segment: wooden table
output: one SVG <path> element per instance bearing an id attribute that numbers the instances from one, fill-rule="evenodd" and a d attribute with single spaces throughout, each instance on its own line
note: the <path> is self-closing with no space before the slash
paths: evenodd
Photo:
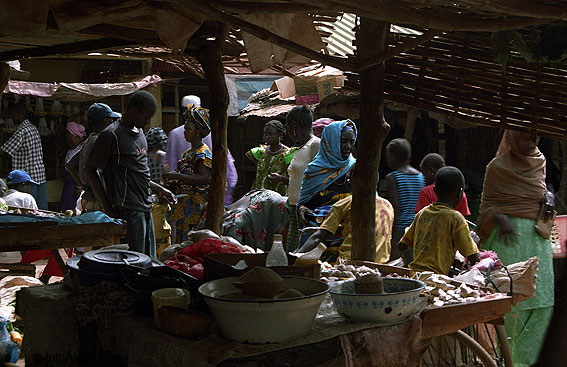
<path id="1" fill-rule="evenodd" d="M 77 224 L 61 225 L 54 221 L 48 221 L 46 222 L 6 223 L 1 223 L 0 228 L 0 252 L 15 251 L 40 250 L 51 250 L 60 267 L 64 274 L 67 272 L 64 259 L 66 255 L 63 249 L 67 248 L 84 247 L 100 247 L 118 243 L 120 238 L 126 234 L 126 226 L 110 223 Z"/>

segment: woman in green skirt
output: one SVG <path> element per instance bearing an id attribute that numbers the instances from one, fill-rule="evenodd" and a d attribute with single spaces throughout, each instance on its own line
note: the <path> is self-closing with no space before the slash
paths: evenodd
<path id="1" fill-rule="evenodd" d="M 537 147 L 537 138 L 530 134 L 514 131 L 506 131 L 495 158 L 488 164 L 485 179 L 477 231 L 481 239 L 483 248 L 495 251 L 505 265 L 525 261 L 534 256 L 539 258 L 535 296 L 514 306 L 511 313 L 507 314 L 505 320 L 506 331 L 509 336 L 515 367 L 531 366 L 536 363 L 553 313 L 554 297 L 554 285 L 551 241 L 539 235 L 536 231 L 535 226 L 543 198 L 546 192 L 545 177 L 546 159 Z"/>

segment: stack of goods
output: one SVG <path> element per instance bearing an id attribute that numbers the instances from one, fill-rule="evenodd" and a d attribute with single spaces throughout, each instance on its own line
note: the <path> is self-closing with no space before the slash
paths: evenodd
<path id="1" fill-rule="evenodd" d="M 422 294 L 428 296 L 428 304 L 439 307 L 445 305 L 477 301 L 481 298 L 492 293 L 492 292 L 462 283 L 456 282 L 454 279 L 447 276 L 427 271 L 419 273 L 416 273 L 413 278 L 422 281 L 427 284 Z"/>

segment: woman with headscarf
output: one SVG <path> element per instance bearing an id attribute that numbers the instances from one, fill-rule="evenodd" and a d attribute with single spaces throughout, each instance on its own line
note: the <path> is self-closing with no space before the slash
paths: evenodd
<path id="1" fill-rule="evenodd" d="M 148 147 L 148 165 L 150 169 L 150 179 L 156 183 L 161 184 L 162 166 L 166 164 L 165 160 L 166 156 L 165 150 L 168 137 L 160 127 L 152 127 L 147 131 L 146 136 Z"/>
<path id="2" fill-rule="evenodd" d="M 65 165 L 75 154 L 81 150 L 86 135 L 85 128 L 83 125 L 73 122 L 68 122 L 66 126 L 66 140 L 70 148 L 69 149 L 66 154 L 65 161 Z M 78 188 L 77 183 L 69 171 L 64 170 L 64 184 L 60 202 L 61 206 L 61 211 L 72 210 L 76 208 L 78 198 L 80 194 L 80 184 Z"/>
<path id="3" fill-rule="evenodd" d="M 351 152 L 356 140 L 357 132 L 355 124 L 350 120 L 332 122 L 323 130 L 319 152 L 313 161 L 308 165 L 304 175 L 298 205 L 299 217 L 303 225 L 314 225 L 320 223 L 316 218 L 324 219 L 333 204 L 351 195 L 351 188 L 348 180 L 350 172 L 356 161 Z M 338 237 L 330 243 L 329 247 L 339 246 L 343 239 Z"/>
<path id="4" fill-rule="evenodd" d="M 187 194 L 176 205 L 169 219 L 176 222 L 176 228 L 182 232 L 183 240 L 187 239 L 187 233 L 196 226 L 207 203 L 212 164 L 212 154 L 210 148 L 201 140 L 210 133 L 209 116 L 208 110 L 194 105 L 188 105 L 184 113 L 185 123 L 185 139 L 191 143 L 191 148 L 184 152 L 181 159 L 178 163 L 176 171 L 170 171 L 162 176 L 171 185 L 175 185 L 177 194 Z"/>
<path id="5" fill-rule="evenodd" d="M 483 248 L 494 250 L 505 265 L 525 261 L 534 256 L 539 258 L 535 296 L 514 306 L 511 313 L 507 314 L 505 320 L 506 331 L 509 337 L 515 366 L 530 366 L 536 363 L 553 312 L 554 298 L 554 288 L 551 241 L 539 235 L 534 228 L 542 205 L 542 199 L 546 193 L 545 175 L 546 159 L 537 147 L 536 137 L 526 133 L 514 131 L 505 131 L 495 158 L 487 166 L 477 230 L 480 237 Z"/>
<path id="6" fill-rule="evenodd" d="M 262 145 L 254 148 L 246 153 L 246 157 L 257 164 L 256 178 L 250 190 L 263 189 L 267 189 L 278 192 L 281 196 L 287 196 L 287 186 L 289 181 L 287 175 L 287 169 L 292 159 L 295 152 L 294 148 L 291 149 L 280 143 L 285 133 L 285 129 L 282 123 L 277 120 L 271 120 L 265 124 L 264 129 L 263 140 L 266 145 Z"/>

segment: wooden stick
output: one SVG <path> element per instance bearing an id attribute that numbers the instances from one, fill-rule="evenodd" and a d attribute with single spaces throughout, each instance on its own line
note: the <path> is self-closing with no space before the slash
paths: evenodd
<path id="1" fill-rule="evenodd" d="M 342 58 L 323 54 L 280 36 L 272 32 L 254 24 L 230 15 L 205 4 L 195 2 L 190 5 L 192 9 L 186 8 L 189 13 L 193 9 L 212 19 L 220 21 L 238 28 L 263 40 L 276 44 L 281 47 L 311 59 L 316 60 L 324 64 L 329 65 L 342 70 L 351 70 L 354 64 L 346 58 Z"/>
<path id="2" fill-rule="evenodd" d="M 91 51 L 95 51 L 117 47 L 123 47 L 137 44 L 136 42 L 117 39 L 106 39 L 102 39 L 83 41 L 66 44 L 61 44 L 53 46 L 45 46 L 30 48 L 28 48 L 0 53 L 0 61 L 6 61 L 23 58 L 47 56 L 62 55 L 67 55 Z"/>
<path id="3" fill-rule="evenodd" d="M 393 48 L 388 49 L 377 57 L 371 57 L 357 61 L 356 64 L 356 70 L 359 71 L 363 70 L 383 62 L 397 55 L 411 50 L 422 44 L 427 42 L 431 40 L 438 35 L 442 34 L 444 32 L 437 30 L 428 30 L 428 31 L 417 37 L 409 40 L 400 45 Z"/>
<path id="4" fill-rule="evenodd" d="M 213 231 L 219 235 L 222 235 L 222 219 L 224 212 L 225 192 L 227 179 L 226 175 L 227 163 L 227 137 L 228 117 L 227 112 L 229 100 L 228 92 L 224 75 L 224 69 L 222 59 L 223 47 L 228 31 L 228 26 L 221 23 L 216 33 L 216 39 L 211 45 L 203 50 L 200 55 L 199 60 L 204 71 L 211 97 L 211 102 L 210 115 L 211 119 L 213 163 L 208 200 L 207 214 L 205 227 Z"/>
<path id="5" fill-rule="evenodd" d="M 320 8 L 311 5 L 303 4 L 277 3 L 260 3 L 241 1 L 211 1 L 207 4 L 219 10 L 228 11 L 233 13 L 242 14 L 265 13 L 280 13 L 301 12 L 305 13 L 312 12 L 319 10 Z"/>
<path id="6" fill-rule="evenodd" d="M 384 62 L 368 68 L 360 72 L 360 118 L 358 136 L 359 143 L 357 162 L 355 166 L 352 182 L 352 191 L 353 195 L 351 212 L 352 234 L 352 249 L 351 260 L 357 260 L 374 261 L 376 256 L 376 194 L 378 178 L 378 167 L 382 144 L 390 128 L 383 118 L 383 105 L 384 75 L 385 71 Z M 387 46 L 387 37 L 391 24 L 361 17 L 359 32 L 357 32 L 358 50 L 360 57 L 371 58 L 384 53 Z"/>
<path id="7" fill-rule="evenodd" d="M 353 13 L 372 19 L 401 24 L 409 24 L 430 29 L 437 29 L 445 31 L 457 30 L 464 31 L 498 31 L 512 29 L 516 29 L 534 25 L 551 23 L 554 19 L 528 18 L 498 19 L 493 18 L 489 19 L 479 18 L 464 16 L 454 13 L 444 12 L 437 9 L 429 10 L 421 10 L 405 8 L 393 3 L 373 0 L 358 0 L 355 4 L 348 0 L 310 0 L 310 4 L 320 7 L 329 11 L 333 11 Z M 304 3 L 304 0 L 289 0 L 298 3 Z"/>

